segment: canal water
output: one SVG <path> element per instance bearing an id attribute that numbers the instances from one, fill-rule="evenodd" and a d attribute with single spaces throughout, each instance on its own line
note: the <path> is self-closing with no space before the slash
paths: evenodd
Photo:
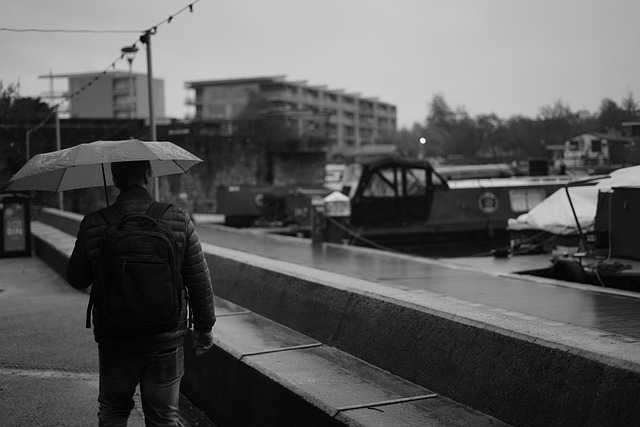
<path id="1" fill-rule="evenodd" d="M 509 248 L 509 242 L 506 238 L 505 240 L 476 241 L 464 242 L 460 241 L 450 242 L 442 242 L 435 244 L 397 244 L 388 248 L 389 250 L 407 254 L 433 258 L 450 258 L 461 257 L 484 256 L 493 256 L 497 252 L 503 251 Z"/>

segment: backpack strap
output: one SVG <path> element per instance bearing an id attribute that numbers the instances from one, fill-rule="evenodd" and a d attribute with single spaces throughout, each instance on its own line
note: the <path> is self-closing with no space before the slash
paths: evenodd
<path id="1" fill-rule="evenodd" d="M 164 203 L 153 201 L 147 210 L 146 214 L 155 219 L 162 219 L 163 214 L 173 205 L 170 203 Z"/>
<path id="2" fill-rule="evenodd" d="M 122 215 L 118 209 L 113 205 L 111 205 L 98 211 L 98 214 L 105 220 L 107 224 L 117 223 L 122 217 Z"/>
<path id="3" fill-rule="evenodd" d="M 122 215 L 118 209 L 113 205 L 109 206 L 96 212 L 105 220 L 107 225 L 115 223 L 119 221 L 122 217 Z M 92 286 L 90 293 L 87 307 L 86 318 L 86 322 L 85 326 L 89 329 L 91 328 L 91 314 L 94 303 L 95 298 L 94 294 L 96 294 L 94 290 L 95 286 Z"/>

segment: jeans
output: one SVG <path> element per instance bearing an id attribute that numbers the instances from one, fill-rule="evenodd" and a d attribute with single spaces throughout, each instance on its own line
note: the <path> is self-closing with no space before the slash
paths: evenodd
<path id="1" fill-rule="evenodd" d="M 100 381 L 99 388 L 99 408 L 98 412 L 99 426 L 119 426 L 126 427 L 130 413 L 135 405 L 133 398 L 136 388 L 139 383 L 146 426 L 183 426 L 179 419 L 179 394 L 180 382 L 184 372 L 184 361 L 183 346 L 174 349 L 158 353 L 128 355 L 100 349 L 99 354 Z"/>

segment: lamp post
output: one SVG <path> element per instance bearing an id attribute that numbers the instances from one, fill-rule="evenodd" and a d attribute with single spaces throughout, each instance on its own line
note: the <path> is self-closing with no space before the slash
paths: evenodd
<path id="1" fill-rule="evenodd" d="M 423 160 L 425 156 L 424 148 L 426 143 L 426 139 L 423 137 L 422 136 L 419 140 L 420 145 L 419 148 L 419 152 L 418 156 L 419 160 Z"/>
<path id="2" fill-rule="evenodd" d="M 146 45 L 147 55 L 147 74 L 148 88 L 149 110 L 149 117 L 150 139 L 152 142 L 157 140 L 153 98 L 153 78 L 152 67 L 151 44 L 151 37 L 155 32 L 155 28 L 147 31 L 139 38 L 141 42 Z M 157 202 L 159 199 L 159 181 L 156 176 L 154 179 L 154 196 Z"/>
<path id="3" fill-rule="evenodd" d="M 133 118 L 135 115 L 134 113 L 135 109 L 134 96 L 134 91 L 132 67 L 132 63 L 138 50 L 138 48 L 134 45 L 121 48 L 121 52 L 125 55 L 129 65 L 129 118 Z"/>

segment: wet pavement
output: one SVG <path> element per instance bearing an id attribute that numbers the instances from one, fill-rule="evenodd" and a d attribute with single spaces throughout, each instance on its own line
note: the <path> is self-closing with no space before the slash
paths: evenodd
<path id="1" fill-rule="evenodd" d="M 0 334 L 2 344 L 0 350 L 0 426 L 75 426 L 82 427 L 97 425 L 98 393 L 98 358 L 97 347 L 91 330 L 85 328 L 85 317 L 88 295 L 72 288 L 43 261 L 35 255 L 31 257 L 0 258 Z M 200 415 L 184 397 L 181 403 L 181 413 L 186 425 L 213 425 L 204 423 Z M 137 404 L 129 419 L 129 426 L 144 426 L 144 420 L 138 394 L 136 398 Z"/>

